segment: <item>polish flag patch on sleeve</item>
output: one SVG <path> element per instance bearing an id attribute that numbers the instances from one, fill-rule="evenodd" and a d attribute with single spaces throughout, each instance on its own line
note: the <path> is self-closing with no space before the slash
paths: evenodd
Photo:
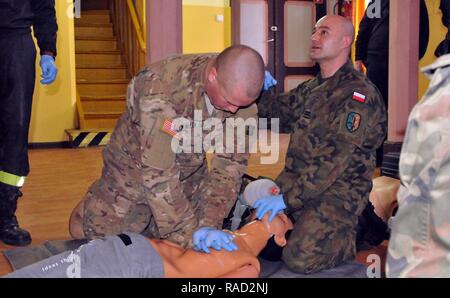
<path id="1" fill-rule="evenodd" d="M 352 97 L 354 101 L 355 100 L 359 102 L 364 103 L 365 103 L 366 99 L 366 96 L 360 93 L 356 92 L 354 92 Z"/>

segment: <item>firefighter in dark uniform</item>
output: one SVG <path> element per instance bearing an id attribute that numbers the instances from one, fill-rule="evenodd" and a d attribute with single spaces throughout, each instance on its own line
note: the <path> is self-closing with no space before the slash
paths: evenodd
<path id="1" fill-rule="evenodd" d="M 450 0 L 441 0 L 440 5 L 439 7 L 442 13 L 442 24 L 447 28 L 446 30 L 446 34 L 444 38 L 439 44 L 436 49 L 434 53 L 436 57 L 439 57 L 443 55 L 448 54 L 450 53 Z"/>
<path id="2" fill-rule="evenodd" d="M 31 25 L 40 49 L 40 65 L 42 72 L 41 84 L 50 84 L 55 80 L 57 72 L 54 61 L 56 54 L 56 42 L 57 26 L 54 0 L 0 0 L 0 239 L 7 244 L 21 246 L 31 244 L 31 236 L 26 230 L 19 228 L 15 214 L 18 198 L 23 195 L 20 190 L 29 172 L 28 151 L 28 136 L 33 94 L 35 82 L 35 70 L 36 48 L 31 35 Z"/>
<path id="3" fill-rule="evenodd" d="M 362 65 L 366 66 L 366 74 L 369 80 L 377 86 L 382 96 L 386 109 L 388 109 L 389 63 L 389 0 L 377 0 L 377 3 L 373 0 L 369 4 L 369 5 L 361 21 L 355 44 L 355 68 L 362 72 Z M 424 56 L 427 48 L 429 36 L 429 24 L 427 8 L 425 0 L 420 0 L 419 41 L 419 60 Z M 381 166 L 383 158 L 383 149 L 381 146 L 377 153 L 377 166 Z M 380 11 L 379 15 L 372 15 L 368 12 L 373 10 L 371 7 L 378 3 Z"/>
<path id="4" fill-rule="evenodd" d="M 386 108 L 388 108 L 388 90 L 389 50 L 389 0 L 382 0 L 379 2 L 380 14 L 378 18 L 377 14 L 373 16 L 366 10 L 360 24 L 358 34 L 355 43 L 355 68 L 362 72 L 362 63 L 367 69 L 367 76 L 378 88 L 383 98 Z M 427 8 L 425 1 L 420 0 L 419 41 L 419 60 L 424 56 L 427 48 L 429 37 L 429 24 Z M 372 0 L 368 8 L 369 9 L 374 1 Z"/>

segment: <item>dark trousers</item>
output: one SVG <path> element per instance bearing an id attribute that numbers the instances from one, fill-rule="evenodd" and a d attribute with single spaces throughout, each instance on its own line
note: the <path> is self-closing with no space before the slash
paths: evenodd
<path id="1" fill-rule="evenodd" d="M 382 95 L 386 110 L 388 109 L 388 98 L 389 76 L 388 61 L 387 57 L 379 56 L 371 56 L 369 55 L 365 63 L 367 70 L 366 74 L 368 79 L 376 86 Z M 383 145 L 376 151 L 376 163 L 378 167 L 381 166 L 383 158 Z"/>
<path id="2" fill-rule="evenodd" d="M 367 77 L 379 90 L 383 98 L 385 104 L 387 110 L 388 107 L 388 80 L 389 82 L 388 73 L 389 71 L 388 66 L 388 62 L 385 58 L 376 56 L 372 57 L 369 56 L 366 62 L 367 73 Z"/>
<path id="3" fill-rule="evenodd" d="M 18 176 L 26 176 L 29 172 L 28 149 L 28 136 L 31 113 L 33 95 L 35 83 L 35 72 L 36 50 L 34 43 L 30 34 L 16 36 L 0 37 L 0 170 Z"/>

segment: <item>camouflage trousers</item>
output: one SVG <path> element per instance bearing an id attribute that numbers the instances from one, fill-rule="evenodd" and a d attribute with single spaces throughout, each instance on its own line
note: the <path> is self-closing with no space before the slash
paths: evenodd
<path id="1" fill-rule="evenodd" d="M 291 214 L 296 221 L 294 227 L 287 244 L 283 251 L 282 259 L 291 270 L 300 273 L 312 273 L 331 268 L 336 266 L 345 261 L 354 259 L 356 255 L 356 230 L 358 217 L 342 207 L 332 203 L 327 202 L 326 198 L 321 199 L 306 205 L 299 210 Z"/>
<path id="2" fill-rule="evenodd" d="M 83 228 L 85 236 L 89 238 L 97 238 L 120 233 L 130 232 L 139 233 L 151 238 L 166 239 L 185 247 L 191 246 L 192 233 L 198 228 L 198 221 L 195 215 L 195 209 L 198 205 L 193 201 L 193 194 L 196 190 L 191 184 L 185 185 L 169 173 L 160 173 L 160 180 L 155 182 L 151 190 L 144 184 L 133 180 L 128 177 L 119 179 L 112 175 L 116 170 L 110 170 L 111 166 L 105 165 L 102 176 L 89 189 L 84 199 Z"/>

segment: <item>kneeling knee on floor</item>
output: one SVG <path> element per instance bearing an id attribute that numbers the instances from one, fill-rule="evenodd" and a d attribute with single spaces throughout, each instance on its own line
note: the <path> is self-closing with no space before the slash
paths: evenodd
<path id="1" fill-rule="evenodd" d="M 293 271 L 298 273 L 307 274 L 318 272 L 327 269 L 331 268 L 335 266 L 342 261 L 340 259 L 338 254 L 327 254 L 316 252 L 309 252 L 295 246 L 288 246 L 283 250 L 283 254 L 282 258 L 285 264 Z"/>
<path id="2" fill-rule="evenodd" d="M 286 257 L 283 253 L 283 260 L 289 269 L 295 272 L 304 274 L 308 274 L 318 272 L 322 270 L 327 269 L 332 267 L 331 263 L 332 257 L 330 256 L 312 255 L 308 255 L 304 254 L 303 256 L 294 258 Z"/>

